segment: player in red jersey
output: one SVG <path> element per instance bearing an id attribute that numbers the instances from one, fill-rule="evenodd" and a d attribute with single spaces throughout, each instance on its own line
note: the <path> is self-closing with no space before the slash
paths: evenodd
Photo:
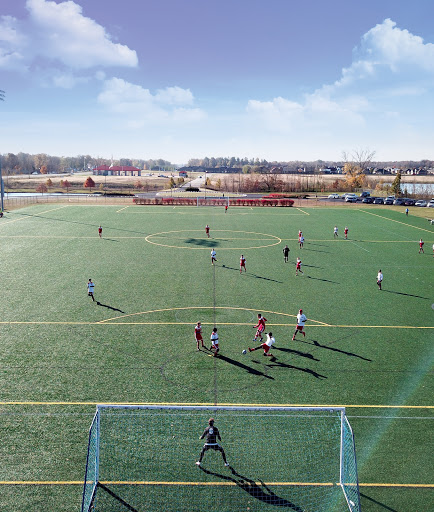
<path id="1" fill-rule="evenodd" d="M 194 330 L 195 335 L 195 339 L 197 343 L 197 348 L 198 352 L 200 350 L 199 345 L 200 341 L 201 343 L 202 348 L 205 348 L 204 341 L 203 343 L 202 331 L 201 322 L 198 322 Z"/>
<path id="2" fill-rule="evenodd" d="M 226 203 L 225 208 L 225 213 L 226 213 L 228 209 L 228 205 Z"/>
<path id="3" fill-rule="evenodd" d="M 298 235 L 298 241 L 300 244 L 300 239 L 302 236 L 302 232 L 303 231 L 299 230 Z"/>
<path id="4" fill-rule="evenodd" d="M 267 318 L 266 320 L 260 313 L 256 316 L 258 316 L 258 322 L 253 328 L 257 329 L 255 336 L 252 341 L 256 341 L 259 337 L 261 342 L 263 338 L 262 335 L 265 329 L 265 322 L 267 322 Z"/>
<path id="5" fill-rule="evenodd" d="M 348 227 L 346 226 L 344 230 L 345 239 L 349 238 L 348 237 Z"/>
<path id="6" fill-rule="evenodd" d="M 302 270 L 301 269 L 301 260 L 298 256 L 297 258 L 296 267 L 296 276 L 298 276 L 298 272 L 301 272 L 299 273 L 304 274 Z"/>
<path id="7" fill-rule="evenodd" d="M 102 226 L 100 225 L 98 229 L 98 233 L 100 238 L 102 237 Z"/>
<path id="8" fill-rule="evenodd" d="M 242 272 L 243 267 L 246 272 L 246 260 L 244 256 L 242 255 L 241 254 L 240 261 L 240 273 L 242 273 Z"/>
<path id="9" fill-rule="evenodd" d="M 420 239 L 419 246 L 420 246 L 419 251 L 419 253 L 424 253 L 424 251 L 423 247 L 424 243 L 422 239 Z"/>
<path id="10" fill-rule="evenodd" d="M 206 234 L 209 239 L 210 237 L 210 229 L 208 223 L 205 228 Z"/>

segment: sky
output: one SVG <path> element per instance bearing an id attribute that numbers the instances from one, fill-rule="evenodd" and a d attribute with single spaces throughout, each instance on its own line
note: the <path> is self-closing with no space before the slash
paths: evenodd
<path id="1" fill-rule="evenodd" d="M 0 5 L 0 89 L 5 91 L 5 101 L 0 102 L 0 154 L 24 152 L 65 156 L 88 155 L 107 158 L 165 159 L 182 166 L 192 158 L 229 156 L 265 159 L 269 161 L 340 161 L 344 153 L 365 150 L 374 153 L 377 161 L 434 159 L 434 4 L 433 0 L 327 0 L 75 0 L 1 0 Z"/>

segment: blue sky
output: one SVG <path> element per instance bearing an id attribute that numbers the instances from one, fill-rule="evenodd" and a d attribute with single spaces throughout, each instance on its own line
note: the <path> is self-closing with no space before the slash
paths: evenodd
<path id="1" fill-rule="evenodd" d="M 234 156 L 275 160 L 341 160 L 342 153 L 364 148 L 374 152 L 377 160 L 434 159 L 434 2 L 430 0 L 344 0 L 167 0 L 2 0 L 0 7 L 0 88 L 6 91 L 5 101 L 0 103 L 0 153 L 45 153 L 61 156 L 84 154 L 109 158 L 163 158 L 179 164 L 206 156 Z"/>

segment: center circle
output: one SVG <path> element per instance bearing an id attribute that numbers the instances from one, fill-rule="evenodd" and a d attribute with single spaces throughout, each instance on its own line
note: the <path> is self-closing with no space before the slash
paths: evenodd
<path id="1" fill-rule="evenodd" d="M 265 248 L 280 244 L 282 242 L 281 238 L 270 234 L 244 231 L 224 230 L 212 230 L 212 238 L 205 237 L 205 230 L 175 230 L 151 234 L 145 237 L 146 242 L 156 245 L 172 248 L 196 250 L 209 250 L 213 248 L 218 248 L 218 250 L 240 250 Z M 247 244 L 242 246 L 230 247 L 225 247 L 220 244 L 225 242 L 230 244 L 231 241 L 242 242 L 243 239 L 252 242 L 251 245 Z M 166 242 L 162 240 L 156 241 L 163 238 L 175 240 L 176 237 L 184 239 L 184 245 L 177 245 L 168 241 Z M 187 234 L 200 233 L 203 235 L 196 238 Z M 186 246 L 185 244 L 196 245 L 196 247 L 192 246 Z"/>

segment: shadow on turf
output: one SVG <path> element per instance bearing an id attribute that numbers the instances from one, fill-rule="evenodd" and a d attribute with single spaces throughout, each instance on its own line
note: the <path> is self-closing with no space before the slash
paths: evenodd
<path id="1" fill-rule="evenodd" d="M 224 480 L 233 482 L 240 488 L 256 499 L 270 505 L 281 507 L 289 508 L 297 512 L 303 512 L 302 508 L 288 500 L 277 495 L 261 480 L 259 480 L 260 486 L 256 481 L 249 478 L 238 473 L 233 467 L 229 466 L 231 471 L 234 476 L 233 477 L 225 475 L 205 469 L 201 466 L 198 467 L 206 474 L 215 476 Z"/>
<path id="2" fill-rule="evenodd" d="M 313 340 L 312 341 L 313 343 L 303 340 L 300 339 L 299 342 L 304 343 L 311 345 L 312 345 L 318 348 L 322 348 L 347 355 L 353 357 L 359 358 L 365 361 L 372 362 L 372 360 L 368 358 L 366 358 L 357 354 L 346 351 L 333 347 L 327 345 L 323 345 L 318 342 L 319 341 Z M 341 341 L 336 339 L 333 343 L 337 341 Z M 351 336 L 346 336 L 349 337 Z"/>
<path id="3" fill-rule="evenodd" d="M 381 291 L 390 293 L 402 295 L 412 297 L 419 298 L 427 300 L 429 300 L 429 298 L 421 296 L 405 293 L 396 291 L 388 290 L 383 288 Z"/>
<path id="4" fill-rule="evenodd" d="M 104 307 L 113 311 L 116 311 L 124 314 L 127 313 L 121 310 L 122 309 L 115 308 L 109 305 L 104 304 L 98 301 L 96 302 L 98 306 Z"/>
<path id="5" fill-rule="evenodd" d="M 393 512 L 398 512 L 396 509 L 389 507 L 378 501 L 362 493 L 360 493 L 361 498 L 368 500 L 373 503 L 388 511 Z"/>
<path id="6" fill-rule="evenodd" d="M 275 282 L 280 284 L 284 284 L 280 281 L 269 278 L 246 272 L 243 271 L 242 273 L 246 276 L 264 280 Z M 239 268 L 230 267 L 226 265 L 223 265 L 220 267 L 229 270 L 234 270 L 239 272 Z"/>
<path id="7" fill-rule="evenodd" d="M 278 361 L 274 358 L 271 363 L 266 365 L 270 368 L 276 367 L 280 367 L 297 370 L 303 372 L 307 373 L 313 376 L 318 379 L 327 379 L 327 376 L 322 375 L 309 368 L 303 368 L 292 365 Z"/>
<path id="8" fill-rule="evenodd" d="M 307 275 L 305 277 L 309 279 L 312 279 L 317 280 L 334 284 L 340 284 L 339 282 L 335 282 L 330 280 L 318 278 Z"/>
<path id="9" fill-rule="evenodd" d="M 124 500 L 105 485 L 98 482 L 97 487 L 105 491 L 106 492 L 111 496 L 127 510 L 131 511 L 132 512 L 139 512 L 138 510 L 130 505 Z"/>
<path id="10" fill-rule="evenodd" d="M 320 360 L 315 358 L 312 354 L 299 351 L 292 349 L 285 348 L 281 347 L 277 347 L 272 350 L 276 350 L 294 354 L 316 361 L 320 361 Z"/>
<path id="11" fill-rule="evenodd" d="M 202 247 L 214 248 L 219 246 L 220 244 L 219 242 L 212 239 L 207 239 L 209 238 L 203 239 L 192 238 L 188 238 L 184 240 L 186 244 L 193 244 Z"/>
<path id="12" fill-rule="evenodd" d="M 226 362 L 243 369 L 247 371 L 249 373 L 258 376 L 264 377 L 271 380 L 274 380 L 274 378 L 265 374 L 265 373 L 257 370 L 237 361 L 227 357 L 228 356 L 220 355 L 219 353 L 218 358 L 219 359 Z"/>

